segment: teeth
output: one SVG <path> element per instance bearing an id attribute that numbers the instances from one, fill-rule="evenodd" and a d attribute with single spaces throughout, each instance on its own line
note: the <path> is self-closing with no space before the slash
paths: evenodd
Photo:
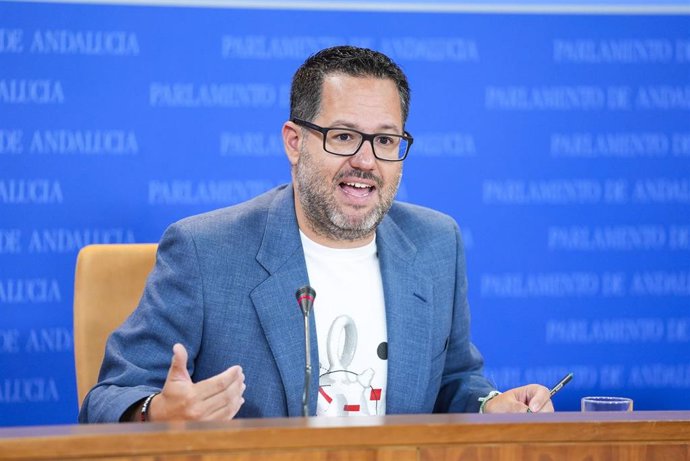
<path id="1" fill-rule="evenodd" d="M 348 182 L 346 185 L 357 188 L 365 189 L 366 188 L 371 188 L 368 185 L 359 183 L 355 183 Z"/>

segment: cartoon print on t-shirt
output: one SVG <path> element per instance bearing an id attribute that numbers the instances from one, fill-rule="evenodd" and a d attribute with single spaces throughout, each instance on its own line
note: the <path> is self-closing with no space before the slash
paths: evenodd
<path id="1" fill-rule="evenodd" d="M 369 368 L 359 373 L 349 369 L 357 348 L 358 338 L 356 325 L 352 318 L 346 315 L 341 315 L 334 320 L 329 330 L 327 338 L 327 353 L 330 366 L 327 371 L 320 374 L 320 382 L 318 403 L 319 409 L 316 413 L 331 416 L 342 416 L 356 414 L 367 415 L 378 414 L 378 402 L 381 397 L 381 390 L 372 388 L 371 384 L 374 377 L 374 370 Z M 369 401 L 375 403 L 370 411 Z M 378 350 L 377 355 L 381 355 Z M 322 370 L 326 368 L 321 366 Z"/>

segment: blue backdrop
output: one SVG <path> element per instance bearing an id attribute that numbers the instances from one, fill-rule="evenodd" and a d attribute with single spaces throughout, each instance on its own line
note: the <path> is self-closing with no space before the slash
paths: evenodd
<path id="1" fill-rule="evenodd" d="M 415 137 L 398 198 L 439 209 L 457 218 L 466 239 L 474 340 L 485 355 L 488 375 L 501 389 L 533 382 L 552 384 L 570 370 L 576 377 L 554 400 L 558 410 L 577 410 L 580 397 L 591 393 L 634 397 L 636 410 L 690 408 L 690 15 L 440 13 L 268 10 L 54 4 L 0 3 L 0 425 L 74 423 L 77 411 L 72 338 L 73 270 L 78 249 L 88 243 L 156 242 L 167 225 L 181 217 L 243 201 L 290 178 L 282 149 L 279 128 L 288 115 L 288 92 L 292 73 L 309 54 L 325 46 L 346 43 L 376 48 L 395 58 L 409 75 L 413 91 L 408 129 Z"/>

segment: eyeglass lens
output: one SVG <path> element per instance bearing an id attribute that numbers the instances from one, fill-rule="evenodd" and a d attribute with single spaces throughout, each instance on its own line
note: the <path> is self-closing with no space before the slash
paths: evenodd
<path id="1" fill-rule="evenodd" d="M 325 147 L 328 152 L 341 155 L 352 155 L 360 149 L 365 138 L 358 132 L 345 129 L 329 129 L 325 139 Z M 407 150 L 407 140 L 402 137 L 397 135 L 380 134 L 373 137 L 373 147 L 375 156 L 389 160 L 397 160 L 404 157 Z"/>

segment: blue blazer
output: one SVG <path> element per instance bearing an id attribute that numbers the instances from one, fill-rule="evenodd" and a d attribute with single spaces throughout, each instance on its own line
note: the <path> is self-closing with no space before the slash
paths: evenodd
<path id="1" fill-rule="evenodd" d="M 79 416 L 81 422 L 116 422 L 133 403 L 162 388 L 170 364 L 173 343 L 181 342 L 189 352 L 188 370 L 195 382 L 214 376 L 234 364 L 242 365 L 246 381 L 245 402 L 236 417 L 271 417 L 300 416 L 305 369 L 303 319 L 295 298 L 295 290 L 309 282 L 296 220 L 292 186 L 284 185 L 242 204 L 185 219 L 168 227 L 160 243 L 155 268 L 151 273 L 138 308 L 108 340 L 98 383 L 86 397 Z M 452 218 L 426 208 L 395 202 L 378 228 L 376 236 L 385 297 L 388 338 L 387 414 L 478 411 L 478 399 L 494 389 L 482 374 L 482 358 L 470 341 L 465 262 L 459 229 Z M 311 363 L 319 364 L 315 322 L 312 318 Z M 319 379 L 312 379 L 309 409 L 315 415 Z"/>

